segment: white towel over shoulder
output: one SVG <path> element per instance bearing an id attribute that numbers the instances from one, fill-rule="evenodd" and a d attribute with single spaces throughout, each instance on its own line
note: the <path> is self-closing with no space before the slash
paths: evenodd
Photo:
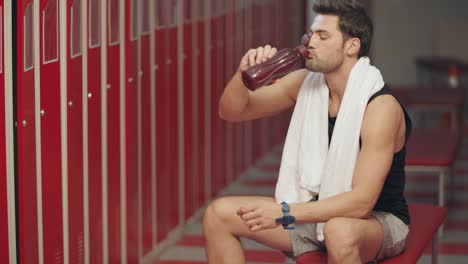
<path id="1" fill-rule="evenodd" d="M 299 92 L 296 104 L 288 130 L 283 152 L 275 196 L 278 203 L 283 202 L 293 203 L 310 201 L 312 192 L 319 192 L 319 201 L 344 192 L 350 191 L 355 164 L 358 156 L 360 131 L 365 109 L 370 97 L 384 86 L 384 82 L 379 70 L 370 64 L 367 56 L 359 59 L 351 71 L 336 121 L 330 146 L 328 144 L 328 114 L 329 92 L 323 73 L 310 73 L 305 79 Z M 317 228 L 317 236 L 319 240 L 323 241 L 323 223 L 318 223 Z"/>

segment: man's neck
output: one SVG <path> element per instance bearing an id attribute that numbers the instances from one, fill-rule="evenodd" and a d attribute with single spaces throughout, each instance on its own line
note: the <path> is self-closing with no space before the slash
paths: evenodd
<path id="1" fill-rule="evenodd" d="M 357 59 L 353 59 L 349 60 L 345 60 L 341 66 L 337 70 L 330 73 L 325 74 L 325 78 L 330 92 L 330 101 L 341 103 L 343 97 L 346 89 L 346 87 L 350 73 L 353 67 L 357 63 Z"/>

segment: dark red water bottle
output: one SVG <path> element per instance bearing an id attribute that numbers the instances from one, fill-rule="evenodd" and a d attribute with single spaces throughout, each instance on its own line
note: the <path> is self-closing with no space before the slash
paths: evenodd
<path id="1" fill-rule="evenodd" d="M 245 86 L 252 90 L 254 90 L 262 86 L 267 85 L 291 72 L 305 67 L 305 59 L 308 55 L 308 51 L 307 47 L 310 39 L 310 35 L 306 34 L 302 38 L 301 43 L 302 44 L 294 48 L 287 48 L 279 50 L 276 54 L 266 61 L 250 67 L 242 72 L 242 79 Z"/>

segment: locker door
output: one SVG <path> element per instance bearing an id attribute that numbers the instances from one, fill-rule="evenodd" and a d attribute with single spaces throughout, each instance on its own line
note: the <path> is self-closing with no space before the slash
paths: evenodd
<path id="1" fill-rule="evenodd" d="M 161 241 L 167 233 L 167 227 L 169 220 L 167 215 L 170 209 L 169 205 L 166 201 L 170 195 L 171 190 L 169 190 L 168 185 L 169 157 L 166 150 L 170 147 L 167 137 L 167 126 L 168 122 L 165 110 L 166 99 L 165 96 L 166 91 L 165 84 L 167 77 L 166 57 L 167 35 L 168 14 L 167 9 L 168 4 L 166 0 L 154 0 L 155 27 L 155 49 L 155 86 L 156 118 L 156 157 L 157 159 L 156 174 L 157 215 L 156 224 L 157 234 L 157 242 Z"/>
<path id="2" fill-rule="evenodd" d="M 0 224 L 0 257 L 1 255 L 0 261 L 7 262 L 9 258 L 8 229 L 7 184 L 6 159 L 6 142 L 5 125 L 6 121 L 3 115 L 0 119 Z M 6 112 L 5 103 L 6 96 L 5 93 L 5 87 L 3 53 L 3 34 L 4 30 L 3 21 L 3 1 L 0 1 L 0 113 L 4 114 Z"/>
<path id="3" fill-rule="evenodd" d="M 123 114 L 121 110 L 124 106 L 120 101 L 126 97 L 121 94 L 120 81 L 121 72 L 120 67 L 123 62 L 120 56 L 120 36 L 121 29 L 119 23 L 120 13 L 120 9 L 123 8 L 120 4 L 120 0 L 109 0 L 107 3 L 107 15 L 108 19 L 107 28 L 107 107 L 107 138 L 108 142 L 107 146 L 108 190 L 108 219 L 109 263 L 114 264 L 121 263 L 122 254 L 121 249 L 122 236 L 121 227 L 121 188 L 122 176 L 124 172 L 122 169 L 122 165 L 125 161 L 122 157 L 123 152 L 121 150 L 125 143 L 121 138 L 124 134 L 121 129 Z"/>
<path id="4" fill-rule="evenodd" d="M 157 190 L 158 226 L 157 224 L 158 241 L 166 237 L 169 231 L 176 227 L 179 222 L 179 202 L 178 147 L 178 88 L 177 71 L 178 67 L 177 56 L 177 15 L 178 1 L 174 0 L 168 1 L 157 1 L 158 4 L 156 8 L 157 14 L 156 19 L 163 23 L 156 32 L 156 56 L 159 72 L 156 76 L 156 87 L 157 127 L 156 131 L 157 135 L 157 157 L 158 161 L 157 172 Z"/>
<path id="5" fill-rule="evenodd" d="M 4 5 L 3 0 L 0 3 L 0 113 L 2 113 L 0 120 L 0 261 L 4 263 L 12 263 L 16 257 L 15 246 L 15 238 L 14 234 L 15 226 L 8 218 L 14 219 L 13 211 L 9 211 L 9 205 L 15 204 L 10 198 L 14 197 L 14 189 L 12 184 L 14 180 L 14 172 L 7 168 L 7 163 L 10 168 L 13 157 L 12 148 L 13 143 L 11 136 L 13 132 L 12 127 L 13 109 L 11 108 L 13 97 L 12 99 L 11 71 L 6 73 L 10 76 L 5 76 L 6 67 L 4 57 L 5 54 L 11 54 L 11 45 L 6 53 L 4 51 L 4 44 L 5 34 L 9 35 L 8 42 L 11 38 L 11 31 L 12 17 L 9 9 L 4 24 Z M 7 67 L 11 70 L 11 61 Z M 12 132 L 6 134 L 6 129 Z M 9 83 L 5 82 L 6 78 Z"/>
<path id="6" fill-rule="evenodd" d="M 153 228 L 152 209 L 151 211 L 153 201 L 152 194 L 152 182 L 153 178 L 152 167 L 154 165 L 152 153 L 153 137 L 151 127 L 152 123 L 150 81 L 151 72 L 150 57 L 150 33 L 152 29 L 150 18 L 150 0 L 139 0 L 140 7 L 141 31 L 140 41 L 141 49 L 140 62 L 139 83 L 141 84 L 140 93 L 140 107 L 141 119 L 140 123 L 141 139 L 141 187 L 142 215 L 143 255 L 146 255 L 153 247 Z"/>
<path id="7" fill-rule="evenodd" d="M 183 94 L 184 100 L 184 159 L 185 167 L 184 171 L 185 177 L 184 187 L 185 199 L 185 217 L 187 218 L 193 215 L 199 204 L 198 203 L 196 197 L 199 187 L 199 177 L 197 173 L 197 168 L 198 160 L 195 151 L 198 135 L 198 131 L 194 126 L 198 126 L 196 119 L 198 114 L 195 108 L 198 99 L 197 96 L 196 84 L 194 84 L 194 74 L 193 70 L 196 68 L 195 53 L 191 52 L 194 48 L 193 44 L 194 40 L 193 35 L 194 31 L 193 14 L 193 2 L 190 0 L 183 0 L 183 43 L 186 45 L 183 45 L 183 78 L 182 78 L 184 90 Z"/>
<path id="8" fill-rule="evenodd" d="M 139 162 L 141 158 L 138 147 L 139 138 L 138 123 L 138 69 L 138 41 L 139 35 L 138 18 L 137 14 L 138 10 L 138 0 L 128 0 L 126 8 L 126 17 L 130 19 L 126 23 L 127 28 L 126 32 L 126 55 L 128 59 L 126 64 L 127 70 L 127 123 L 127 191 L 127 258 L 128 263 L 138 263 L 140 256 L 139 224 L 138 217 L 138 201 L 139 197 L 138 188 Z"/>
<path id="9" fill-rule="evenodd" d="M 60 102 L 61 98 L 60 83 L 60 59 L 67 59 L 65 58 L 59 58 L 59 0 L 40 0 L 39 12 L 40 34 L 40 110 L 41 143 L 42 205 L 43 237 L 44 263 L 50 263 L 63 260 L 63 237 L 62 204 L 61 141 L 61 115 Z"/>
<path id="10" fill-rule="evenodd" d="M 196 19 L 194 28 L 196 37 L 195 49 L 196 63 L 196 76 L 197 88 L 196 92 L 197 102 L 197 108 L 196 110 L 198 131 L 197 144 L 198 168 L 197 172 L 199 176 L 198 181 L 200 187 L 196 196 L 197 204 L 202 205 L 206 201 L 207 197 L 205 182 L 208 178 L 206 174 L 207 170 L 207 166 L 206 165 L 208 161 L 205 158 L 205 153 L 207 150 L 205 136 L 207 118 L 205 118 L 205 109 L 207 101 L 205 100 L 206 96 L 205 89 L 206 91 L 205 73 L 207 75 L 205 65 L 206 49 L 205 34 L 206 36 L 205 25 L 207 19 L 205 13 L 205 4 L 206 0 L 197 0 L 193 8 L 196 9 Z"/>
<path id="11" fill-rule="evenodd" d="M 37 128 L 36 119 L 35 86 L 34 82 L 35 74 L 34 64 L 35 60 L 34 41 L 34 22 L 33 0 L 19 0 L 17 3 L 17 42 L 18 46 L 17 51 L 17 66 L 16 70 L 18 74 L 17 83 L 17 107 L 18 115 L 17 119 L 18 153 L 18 197 L 19 241 L 20 263 L 39 263 L 38 240 L 38 206 L 37 202 L 38 174 L 36 168 L 36 132 Z"/>
<path id="12" fill-rule="evenodd" d="M 84 263 L 84 227 L 83 204 L 83 110 L 82 103 L 83 99 L 82 78 L 82 13 L 81 0 L 67 0 L 67 7 L 67 57 L 67 127 L 68 171 L 68 192 L 69 246 L 70 262 L 75 263 Z"/>
<path id="13" fill-rule="evenodd" d="M 169 174 L 165 176 L 169 178 L 169 185 L 170 195 L 166 201 L 169 205 L 169 223 L 166 232 L 168 232 L 176 227 L 179 223 L 179 204 L 179 195 L 181 190 L 179 190 L 179 144 L 178 131 L 179 127 L 178 122 L 179 118 L 178 87 L 178 80 L 177 76 L 178 70 L 178 57 L 177 48 L 178 44 L 177 29 L 178 31 L 177 24 L 179 19 L 178 12 L 178 6 L 181 0 L 168 0 L 169 4 L 169 13 L 168 36 L 167 34 L 168 44 L 166 47 L 167 78 L 165 84 L 166 95 L 165 108 L 165 114 L 168 115 L 167 120 L 168 136 L 169 148 L 165 151 L 170 158 L 169 163 Z"/>
<path id="14" fill-rule="evenodd" d="M 89 253 L 90 263 L 102 263 L 103 257 L 103 241 L 102 237 L 103 227 L 102 200 L 102 122 L 102 114 L 101 105 L 102 105 L 101 78 L 101 0 L 87 0 L 87 51 L 88 55 L 87 68 L 88 73 L 87 88 L 87 107 L 88 111 L 87 115 L 88 125 L 88 187 L 89 233 Z"/>
<path id="15" fill-rule="evenodd" d="M 221 143 L 223 146 L 221 132 L 221 121 L 219 118 L 218 114 L 219 82 L 223 71 L 219 59 L 221 55 L 220 46 L 220 39 L 221 35 L 220 28 L 219 0 L 211 1 L 210 28 L 211 33 L 210 38 L 210 45 L 208 49 L 211 66 L 210 72 L 211 78 L 210 104 L 211 108 L 210 114 L 211 120 L 211 136 L 212 140 L 211 147 L 211 196 L 216 195 L 221 188 L 223 183 L 222 179 L 224 175 L 221 174 L 223 158 L 223 154 L 219 151 Z"/>

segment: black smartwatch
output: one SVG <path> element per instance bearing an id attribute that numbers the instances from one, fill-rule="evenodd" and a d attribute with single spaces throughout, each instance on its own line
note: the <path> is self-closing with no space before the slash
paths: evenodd
<path id="1" fill-rule="evenodd" d="M 295 228 L 292 226 L 288 226 L 295 223 L 295 217 L 289 214 L 290 210 L 290 209 L 289 205 L 285 202 L 281 202 L 282 206 L 283 216 L 276 219 L 276 223 L 281 224 L 283 224 L 282 225 L 284 229 L 292 230 Z"/>

